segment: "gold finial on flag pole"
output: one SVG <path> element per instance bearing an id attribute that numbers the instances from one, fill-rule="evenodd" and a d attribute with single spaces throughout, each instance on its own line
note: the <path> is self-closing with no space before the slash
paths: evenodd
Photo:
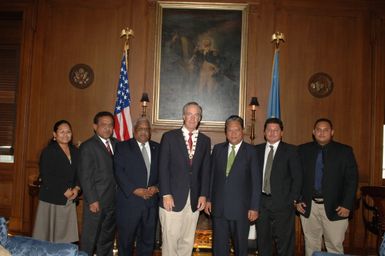
<path id="1" fill-rule="evenodd" d="M 127 28 L 123 28 L 120 35 L 120 38 L 125 38 L 124 50 L 126 65 L 127 72 L 128 70 L 128 53 L 130 48 L 129 45 L 129 39 L 132 37 L 134 37 L 134 32 L 133 30 L 126 27 Z"/>
<path id="2" fill-rule="evenodd" d="M 134 37 L 134 32 L 131 28 L 130 30 L 127 26 L 127 28 L 122 29 L 121 33 L 120 38 L 125 37 L 125 43 L 124 50 L 127 52 L 129 49 L 129 41 L 130 37 Z"/>
<path id="3" fill-rule="evenodd" d="M 282 33 L 278 31 L 276 32 L 272 35 L 272 39 L 271 42 L 275 42 L 275 46 L 278 50 L 280 42 L 280 41 L 285 42 L 285 35 Z"/>

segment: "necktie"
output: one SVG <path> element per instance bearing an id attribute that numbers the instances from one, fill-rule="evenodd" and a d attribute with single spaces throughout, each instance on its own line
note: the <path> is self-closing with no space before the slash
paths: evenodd
<path id="1" fill-rule="evenodd" d="M 315 169 L 315 180 L 314 187 L 317 192 L 321 193 L 322 191 L 322 181 L 324 164 L 323 161 L 323 151 L 321 148 L 318 152 L 316 160 Z"/>
<path id="2" fill-rule="evenodd" d="M 147 185 L 149 180 L 150 174 L 150 163 L 148 154 L 144 143 L 142 143 L 141 146 L 142 146 L 142 150 L 141 150 L 144 161 L 146 166 L 147 172 Z"/>
<path id="3" fill-rule="evenodd" d="M 193 145 L 192 138 L 193 133 L 190 132 L 189 135 L 188 142 L 189 150 L 191 150 Z"/>
<path id="4" fill-rule="evenodd" d="M 192 151 L 193 144 L 192 137 L 193 133 L 191 132 L 189 132 L 188 144 L 189 150 L 189 154 L 190 160 L 189 158 L 190 167 L 192 164 L 192 159 L 190 155 L 192 154 L 191 149 Z"/>
<path id="5" fill-rule="evenodd" d="M 109 143 L 109 140 L 105 140 L 107 141 L 105 142 L 107 150 L 110 155 L 112 155 L 112 151 Z"/>
<path id="6" fill-rule="evenodd" d="M 267 194 L 271 194 L 270 178 L 271 174 L 272 166 L 274 155 L 274 148 L 271 144 L 270 147 L 270 151 L 269 151 L 266 163 L 265 169 L 265 173 L 263 187 L 263 191 Z"/>
<path id="7" fill-rule="evenodd" d="M 226 173 L 226 178 L 229 174 L 235 159 L 235 145 L 231 145 L 231 150 L 227 160 Z"/>

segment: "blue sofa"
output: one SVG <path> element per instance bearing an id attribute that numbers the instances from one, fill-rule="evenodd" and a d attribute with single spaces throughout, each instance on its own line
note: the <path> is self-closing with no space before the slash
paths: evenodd
<path id="1" fill-rule="evenodd" d="M 342 255 L 342 254 L 338 254 L 325 252 L 320 252 L 316 251 L 318 252 L 313 252 L 312 256 L 335 256 Z M 344 256 L 350 256 L 347 254 L 343 254 Z"/>
<path id="2" fill-rule="evenodd" d="M 87 254 L 78 250 L 78 246 L 73 244 L 67 243 L 55 243 L 44 241 L 39 240 L 28 237 L 20 236 L 8 236 L 8 229 L 6 221 L 4 217 L 0 217 L 0 245 L 2 246 L 10 252 L 12 256 L 51 256 L 87 256 Z"/>
<path id="3" fill-rule="evenodd" d="M 379 248 L 378 253 L 379 256 L 385 256 L 385 234 L 382 239 L 382 242 Z M 311 255 L 314 256 L 337 256 L 338 254 L 331 253 L 325 252 L 315 252 Z M 348 254 L 343 254 L 346 255 Z"/>

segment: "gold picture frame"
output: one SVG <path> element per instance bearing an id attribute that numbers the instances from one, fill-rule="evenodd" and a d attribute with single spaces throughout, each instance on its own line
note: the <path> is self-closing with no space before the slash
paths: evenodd
<path id="1" fill-rule="evenodd" d="M 236 114 L 244 118 L 245 112 L 247 38 L 248 4 L 184 2 L 158 1 L 157 6 L 155 45 L 154 102 L 152 121 L 155 126 L 177 127 L 182 124 L 182 108 L 185 103 L 192 101 L 198 102 L 203 107 L 203 116 L 200 127 L 211 129 L 223 129 L 225 120 L 228 116 Z"/>

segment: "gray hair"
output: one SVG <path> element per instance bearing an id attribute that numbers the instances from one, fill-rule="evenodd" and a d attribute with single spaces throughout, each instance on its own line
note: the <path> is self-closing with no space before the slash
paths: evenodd
<path id="1" fill-rule="evenodd" d="M 139 124 L 142 123 L 147 123 L 149 127 L 150 128 L 151 128 L 151 124 L 149 120 L 145 117 L 141 117 L 137 119 L 134 126 L 134 130 L 136 130 Z"/>
<path id="2" fill-rule="evenodd" d="M 198 107 L 200 114 L 201 120 L 202 118 L 202 107 L 196 102 L 193 101 L 191 102 L 186 103 L 183 107 L 183 113 L 181 114 L 185 115 L 187 108 L 191 106 L 195 106 Z"/>

